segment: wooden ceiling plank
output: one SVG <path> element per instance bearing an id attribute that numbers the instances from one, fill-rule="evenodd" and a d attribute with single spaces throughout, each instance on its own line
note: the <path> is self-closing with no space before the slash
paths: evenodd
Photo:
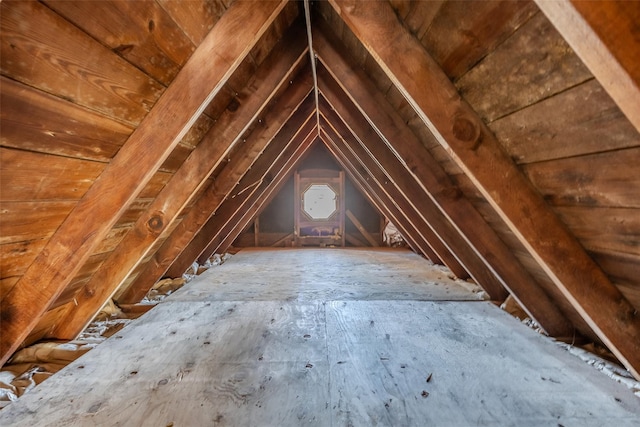
<path id="1" fill-rule="evenodd" d="M 636 129 L 640 132 L 640 66 L 637 61 L 640 56 L 640 45 L 637 38 L 637 26 L 640 19 L 640 9 L 635 1 L 611 1 L 599 2 L 535 0 L 539 7 L 606 90 Z"/>
<path id="2" fill-rule="evenodd" d="M 2 30 L 2 42 L 0 46 L 0 62 L 3 75 L 10 77 L 23 83 L 134 126 L 140 123 L 165 89 L 162 85 L 120 57 L 40 2 L 32 1 L 0 2 L 0 26 Z"/>
<path id="3" fill-rule="evenodd" d="M 409 220 L 406 215 L 406 209 L 402 209 L 396 204 L 402 200 L 400 196 L 391 197 L 382 189 L 374 178 L 368 176 L 358 160 L 345 148 L 344 144 L 340 145 L 336 140 L 340 140 L 335 133 L 333 137 L 328 134 L 334 130 L 329 127 L 322 127 L 320 137 L 327 148 L 346 171 L 350 178 L 359 188 L 361 192 L 369 197 L 371 201 L 397 227 L 413 251 L 424 256 L 429 259 L 435 264 L 443 264 L 443 262 L 420 232 Z M 464 277 L 468 276 L 463 267 L 459 265 L 459 270 L 464 273 Z"/>
<path id="4" fill-rule="evenodd" d="M 448 78 L 418 42 L 401 26 L 389 5 L 383 2 L 368 2 L 365 7 L 341 0 L 329 0 L 398 88 L 439 141 L 451 154 L 455 161 L 465 172 L 574 307 L 608 347 L 636 378 L 640 378 L 640 317 L 635 309 L 598 267 L 504 151 L 495 137 L 469 105 L 464 102 Z M 398 52 L 402 52 L 403 61 L 398 61 Z"/>
<path id="5" fill-rule="evenodd" d="M 126 141 L 132 132 L 133 128 L 68 101 L 48 94 L 0 75 L 0 85 L 2 89 L 0 96 L 0 119 L 2 123 L 1 142 L 4 147 L 11 147 L 27 151 L 31 151 L 103 162 L 108 162 L 117 152 Z"/>
<path id="6" fill-rule="evenodd" d="M 527 311 L 550 335 L 561 338 L 573 337 L 574 330 L 570 323 L 531 275 L 522 266 L 512 252 L 464 195 L 421 142 L 387 101 L 384 95 L 379 93 L 366 75 L 348 64 L 345 54 L 328 39 L 324 33 L 319 33 L 314 36 L 314 48 L 325 67 L 319 71 L 320 75 L 326 75 L 325 83 L 330 87 L 333 83 L 335 100 L 345 96 L 350 98 L 359 111 L 385 142 L 401 159 L 406 166 L 407 173 L 412 175 L 433 202 L 454 225 L 487 266 L 492 269 L 503 285 Z M 335 80 L 328 77 L 330 72 Z M 381 150 L 377 157 L 384 154 Z"/>
<path id="7" fill-rule="evenodd" d="M 22 278 L 0 302 L 2 317 L 1 329 L 3 338 L 0 344 L 0 365 L 5 362 L 29 334 L 49 306 L 64 289 L 95 248 L 104 238 L 121 214 L 140 192 L 210 101 L 287 2 L 236 2 L 226 13 L 192 56 L 172 83 L 111 162 L 75 207 Z M 227 34 L 235 34 L 232 39 Z"/>
<path id="8" fill-rule="evenodd" d="M 404 167 L 362 117 L 347 110 L 341 104 L 342 100 L 338 99 L 326 89 L 324 79 L 321 78 L 319 83 L 322 94 L 332 107 L 325 105 L 322 111 L 330 124 L 359 161 L 364 165 L 372 176 L 380 176 L 379 182 L 388 181 L 398 189 L 400 196 L 405 198 L 414 209 L 407 211 L 410 220 L 415 224 L 419 224 L 418 229 L 431 229 L 436 237 L 448 251 L 436 251 L 447 267 L 457 275 L 455 263 L 451 263 L 449 253 L 456 259 L 479 285 L 495 300 L 504 300 L 507 295 L 501 284 L 495 276 L 461 236 L 458 231 L 414 182 L 408 175 Z M 381 153 L 370 150 L 374 146 L 382 147 L 385 152 Z M 336 112 L 329 111 L 335 107 Z M 432 246 L 434 241 L 430 239 Z"/>
<path id="9" fill-rule="evenodd" d="M 313 112 L 313 104 L 307 97 L 301 105 L 297 88 L 293 86 L 294 90 L 286 92 L 269 111 L 270 115 L 265 117 L 264 123 L 268 125 L 251 134 L 248 138 L 286 140 L 290 140 Z M 164 275 L 171 277 L 180 277 L 184 272 L 200 255 L 207 246 L 213 231 L 210 224 L 214 220 L 215 210 L 218 206 L 209 207 L 209 214 L 207 218 L 200 218 L 197 223 L 193 222 L 194 228 L 188 233 L 192 236 L 186 245 L 176 246 L 176 250 L 159 253 L 159 257 L 155 262 L 160 262 L 164 270 L 154 279 L 158 279 Z M 305 73 L 299 87 L 308 94 L 312 87 L 309 74 Z M 250 177 L 259 172 L 259 167 L 255 166 L 248 173 Z M 300 106 L 294 112 L 291 105 Z M 288 98 L 293 96 L 293 101 Z M 254 182 L 260 179 L 256 178 Z"/>
<path id="10" fill-rule="evenodd" d="M 232 244 L 247 226 L 270 204 L 273 199 L 280 191 L 286 182 L 287 179 L 301 162 L 317 138 L 317 127 L 314 127 L 304 139 L 301 143 L 294 141 L 294 145 L 289 147 L 297 147 L 294 154 L 283 158 L 288 158 L 286 164 L 279 169 L 272 168 L 269 174 L 276 175 L 268 184 L 264 190 L 260 189 L 243 205 L 248 207 L 236 209 L 235 214 L 228 220 L 203 254 L 224 253 L 229 249 Z M 302 138 L 301 133 L 297 140 Z M 214 243 L 220 241 L 218 245 Z"/>
<path id="11" fill-rule="evenodd" d="M 200 257 L 211 244 L 212 240 L 219 231 L 220 226 L 218 210 L 223 200 L 220 200 L 210 211 L 210 215 L 197 225 L 194 237 L 184 246 L 182 251 L 174 256 L 171 264 L 165 274 L 169 277 L 180 277 L 189 266 Z M 307 98 L 293 116 L 289 120 L 284 116 L 278 120 L 281 124 L 287 121 L 274 138 L 279 146 L 291 140 L 300 132 L 308 133 L 314 124 L 308 122 L 314 111 L 314 103 L 312 98 Z M 247 185 L 257 182 L 264 176 L 264 164 L 262 168 L 255 167 L 248 172 L 249 178 L 245 181 L 251 181 Z M 278 150 L 272 150 L 260 159 L 263 165 L 269 157 L 273 160 Z M 212 255 L 208 254 L 201 258 L 205 259 Z M 310 83 L 308 87 L 310 92 L 312 87 Z"/>

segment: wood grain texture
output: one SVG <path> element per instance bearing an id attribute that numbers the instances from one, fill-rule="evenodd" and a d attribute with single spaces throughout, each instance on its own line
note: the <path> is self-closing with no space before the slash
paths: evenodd
<path id="1" fill-rule="evenodd" d="M 366 8 L 343 2 L 331 0 L 332 4 L 398 87 L 442 145 L 453 154 L 455 159 L 538 262 L 542 265 L 555 284 L 608 347 L 636 378 L 640 378 L 640 317 L 635 309 L 616 288 L 535 190 L 529 181 L 503 151 L 495 137 L 486 127 L 477 113 L 462 100 L 456 89 L 430 56 L 399 24 L 387 3 L 368 3 Z M 401 64 L 395 61 L 399 48 L 407 56 Z"/>
<path id="2" fill-rule="evenodd" d="M 591 80 L 491 123 L 490 127 L 512 158 L 519 164 L 536 162 L 614 150 L 636 146 L 640 146 L 640 134 L 626 118 L 596 80 Z"/>
<path id="3" fill-rule="evenodd" d="M 46 5 L 70 22 L 150 76 L 165 85 L 169 85 L 195 49 L 194 45 L 182 30 L 156 1 L 138 1 L 134 2 L 110 1 L 91 2 L 81 1 L 45 1 Z M 87 16 L 94 16 L 89 21 Z"/>
<path id="4" fill-rule="evenodd" d="M 640 131 L 640 69 L 637 59 L 640 55 L 640 43 L 637 33 L 640 20 L 640 9 L 635 2 L 579 2 L 537 1 L 538 5 L 601 83 L 638 131 Z"/>
<path id="5" fill-rule="evenodd" d="M 38 152 L 105 162 L 111 160 L 132 132 L 132 128 L 73 103 L 27 86 L 5 77 L 0 77 L 2 88 L 0 95 L 0 117 L 2 121 L 2 131 L 0 135 L 0 142 L 3 146 Z"/>
<path id="6" fill-rule="evenodd" d="M 163 8 L 180 27 L 195 46 L 199 45 L 204 39 L 210 30 L 224 13 L 227 7 L 223 1 L 219 0 L 210 1 L 208 0 L 191 0 L 187 2 L 180 0 L 157 0 L 158 4 Z"/>
<path id="7" fill-rule="evenodd" d="M 550 204 L 556 206 L 626 207 L 639 208 L 640 204 L 639 192 L 640 186 L 640 174 L 629 173 L 629 164 L 640 164 L 640 147 L 626 149 L 597 154 L 555 160 L 527 165 L 523 168 L 526 174 L 537 189 Z"/>
<path id="8" fill-rule="evenodd" d="M 227 79 L 282 8 L 284 3 L 267 2 L 251 3 L 238 2 L 228 10 L 188 62 L 156 105 L 153 111 L 134 132 L 127 142 L 66 219 L 32 266 L 1 302 L 3 318 L 0 362 L 6 361 L 23 339 L 27 336 L 49 304 L 59 295 L 126 208 L 135 198 L 171 151 L 184 135 Z M 38 288 L 38 297 L 34 303 L 31 289 Z M 232 40 L 225 36 L 229 31 L 238 35 Z M 3 22 L 9 14 L 2 11 Z M 248 20 L 246 11 L 252 11 Z M 177 102 L 182 108 L 174 108 Z M 224 47 L 219 40 L 225 40 Z M 90 216 L 94 220 L 86 221 Z"/>
<path id="9" fill-rule="evenodd" d="M 323 111 L 324 115 L 353 153 L 358 158 L 369 173 L 378 176 L 378 181 L 382 183 L 387 181 L 398 189 L 401 195 L 407 199 L 417 217 L 414 222 L 419 221 L 421 228 L 426 227 L 432 230 L 434 235 L 458 261 L 478 284 L 483 287 L 492 298 L 500 300 L 508 295 L 500 281 L 457 229 L 406 171 L 405 166 L 376 134 L 363 117 L 355 111 L 350 111 L 348 106 L 335 91 L 331 90 L 328 82 L 321 78 L 320 83 L 321 91 L 327 98 Z M 455 271 L 455 264 L 450 263 L 446 252 L 436 250 L 436 252 L 449 268 Z M 329 111 L 335 107 L 335 112 Z"/>
<path id="10" fill-rule="evenodd" d="M 42 201 L 40 202 L 22 201 L 20 202 L 3 202 L 0 206 L 0 244 L 29 241 L 31 240 L 50 237 L 56 230 L 69 214 L 76 204 L 74 201 Z"/>
<path id="11" fill-rule="evenodd" d="M 309 153 L 317 134 L 315 128 L 305 137 L 306 130 L 302 127 L 301 130 L 283 154 L 268 172 L 260 187 L 242 202 L 231 203 L 227 206 L 221 206 L 221 215 L 225 210 L 234 214 L 221 216 L 221 218 L 228 218 L 226 224 L 213 236 L 203 254 L 212 253 L 225 253 L 248 226 L 254 218 L 256 218 L 281 190 L 287 179 L 292 175 L 294 170 Z M 311 125 L 314 119 L 310 118 Z"/>
<path id="12" fill-rule="evenodd" d="M 52 334 L 58 338 L 72 339 L 82 331 L 104 304 L 106 300 L 112 296 L 141 262 L 150 255 L 155 245 L 160 244 L 160 236 L 168 231 L 193 194 L 205 183 L 212 170 L 225 159 L 226 149 L 240 137 L 240 133 L 233 138 L 226 139 L 227 145 L 220 143 L 221 139 L 216 138 L 217 144 L 202 144 L 197 147 L 134 225 L 132 229 L 100 268 L 83 287 L 76 297 L 79 307 L 71 312 L 59 322 Z M 272 139 L 272 135 L 285 120 L 273 120 L 267 115 L 271 125 L 259 130 L 263 135 L 259 138 L 251 138 L 246 142 L 228 159 L 229 163 L 216 178 L 216 184 L 211 186 L 200 196 L 211 215 L 269 143 Z M 294 91 L 298 97 L 293 99 L 293 105 L 306 95 L 309 86 L 305 83 L 302 90 Z M 145 295 L 150 287 L 137 293 L 133 299 L 137 302 Z M 291 105 L 276 110 L 288 114 L 292 109 Z M 150 227 L 151 221 L 160 221 L 160 226 Z M 244 121 L 251 122 L 257 111 Z M 288 62 L 285 70 L 291 66 Z"/>
<path id="13" fill-rule="evenodd" d="M 488 54 L 512 35 L 514 31 L 529 20 L 538 10 L 533 1 L 498 1 L 493 0 L 469 2 L 447 1 L 437 9 L 437 15 L 422 37 L 418 31 L 417 37 L 452 81 L 457 80 Z M 414 16 L 410 14 L 406 19 L 411 20 Z M 433 2 L 423 2 L 429 4 Z"/>
<path id="14" fill-rule="evenodd" d="M 345 212 L 346 215 L 349 219 L 356 227 L 359 232 L 360 232 L 361 236 L 365 238 L 369 245 L 373 247 L 377 247 L 380 246 L 378 243 L 364 227 L 358 219 L 348 208 Z"/>
<path id="15" fill-rule="evenodd" d="M 164 90 L 164 87 L 77 28 L 39 2 L 4 2 L 0 5 L 2 29 L 0 60 L 2 74 L 44 91 L 133 125 L 137 125 L 146 115 Z"/>
<path id="16" fill-rule="evenodd" d="M 640 257 L 640 210 L 633 208 L 606 208 L 575 206 L 563 206 L 556 209 L 561 218 L 588 250 L 594 250 L 623 252 Z"/>
<path id="17" fill-rule="evenodd" d="M 477 295 L 448 279 L 417 255 L 405 250 L 335 249 L 273 250 L 244 250 L 220 266 L 207 271 L 94 350 L 86 354 L 0 412 L 0 424 L 13 427 L 44 424 L 175 425 L 359 425 L 450 426 L 507 423 L 526 427 L 552 424 L 598 426 L 611 422 L 620 427 L 635 426 L 640 415 L 640 403 L 628 389 L 602 375 L 546 338 L 529 329 L 488 302 L 474 301 Z M 319 274 L 305 275 L 303 267 Z M 327 265 L 337 266 L 327 275 Z M 450 295 L 458 301 L 443 302 Z"/>
<path id="18" fill-rule="evenodd" d="M 4 278 L 21 276 L 26 270 L 45 245 L 47 240 L 46 237 L 34 240 L 11 243 L 7 243 L 0 245 L 0 278 Z"/>
<path id="19" fill-rule="evenodd" d="M 104 304 L 122 284 L 144 257 L 146 257 L 163 232 L 170 227 L 194 195 L 206 182 L 211 173 L 228 157 L 230 149 L 236 144 L 244 131 L 262 111 L 279 87 L 288 83 L 292 70 L 304 54 L 304 44 L 299 43 L 280 47 L 261 71 L 259 78 L 247 91 L 247 102 L 226 120 L 218 120 L 206 136 L 207 140 L 197 146 L 183 162 L 142 216 L 135 223 L 132 230 L 117 247 L 102 267 L 77 296 L 79 307 L 59 322 L 54 332 L 54 336 L 72 339 L 82 331 Z M 240 154 L 233 161 L 239 165 L 233 172 L 219 177 L 213 191 L 204 196 L 212 201 L 223 199 L 271 139 L 266 138 L 257 141 L 255 145 L 245 144 Z M 297 91 L 292 104 L 297 106 L 306 95 L 307 85 L 301 84 L 302 90 Z M 292 111 L 289 106 L 281 111 Z"/>
<path id="20" fill-rule="evenodd" d="M 285 123 L 292 109 L 298 107 L 302 98 L 308 93 L 310 87 L 308 81 L 304 79 L 297 81 L 296 87 L 289 87 L 292 98 L 280 103 L 278 111 L 283 114 L 274 116 L 267 114 L 263 116 L 274 126 L 270 129 L 266 126 L 256 131 L 256 135 L 243 142 L 237 152 L 230 156 L 226 165 L 195 203 L 194 207 L 187 218 L 168 239 L 154 256 L 153 260 L 136 282 L 135 286 L 131 287 L 119 296 L 120 300 L 126 303 L 137 303 L 147 292 L 155 282 L 159 280 L 176 258 L 186 247 L 224 200 L 246 172 L 251 168 L 254 161 L 272 141 L 273 132 L 277 132 L 280 126 Z M 256 112 L 252 112 L 248 121 L 252 121 Z M 289 78 L 288 72 L 284 72 L 283 78 Z M 278 84 L 271 88 L 275 91 Z M 284 69 L 290 69 L 290 64 Z M 224 126 L 221 131 L 227 131 Z M 234 138 L 240 138 L 240 133 Z"/>
<path id="21" fill-rule="evenodd" d="M 0 194 L 0 201 L 74 200 L 81 199 L 93 182 L 105 168 L 105 163 L 87 161 L 4 148 L 0 147 L 1 166 L 0 171 L 0 182 L 2 182 L 2 190 Z"/>
<path id="22" fill-rule="evenodd" d="M 311 82 L 306 78 L 292 88 L 292 92 L 286 92 L 286 96 L 277 100 L 276 108 L 271 108 L 264 121 L 265 126 L 249 136 L 258 140 L 269 140 L 276 138 L 279 144 L 287 143 L 301 130 L 301 126 L 307 121 L 313 110 L 313 104 L 308 97 L 305 101 L 301 96 L 307 96 L 311 88 Z M 193 237 L 186 247 L 182 245 L 180 252 L 172 250 L 171 256 L 166 258 L 170 263 L 163 262 L 166 273 L 169 277 L 180 277 L 190 264 L 202 255 L 207 258 L 214 253 L 202 254 L 212 241 L 214 234 L 220 231 L 220 227 L 228 221 L 228 217 L 216 219 L 217 213 L 213 216 L 209 215 L 204 221 L 195 223 L 195 229 L 189 233 Z M 263 179 L 261 172 L 270 165 L 261 163 L 262 171 L 257 168 L 249 172 L 250 180 L 243 182 L 244 188 L 255 187 L 259 181 Z M 214 213 L 212 209 L 208 209 L 210 214 Z M 217 197 L 218 207 L 221 200 Z M 273 157 L 273 162 L 278 157 Z M 215 186 L 211 190 L 216 191 Z M 232 191 L 233 187 L 227 190 Z M 160 276 L 154 278 L 158 280 Z"/>
<path id="23" fill-rule="evenodd" d="M 538 13 L 488 56 L 456 82 L 456 86 L 464 98 L 485 121 L 490 122 L 547 98 L 592 78 L 592 75 L 569 46 L 542 13 Z"/>

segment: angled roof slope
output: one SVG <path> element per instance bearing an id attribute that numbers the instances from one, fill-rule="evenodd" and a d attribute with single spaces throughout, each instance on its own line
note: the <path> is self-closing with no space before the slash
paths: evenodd
<path id="1" fill-rule="evenodd" d="M 640 7 L 633 2 L 579 3 L 526 2 L 359 2 L 340 0 L 310 4 L 284 1 L 156 1 L 142 2 L 91 2 L 48 2 L 1 2 L 2 126 L 1 169 L 2 361 L 20 346 L 42 338 L 74 338 L 111 296 L 123 305 L 137 303 L 156 280 L 166 275 L 179 275 L 196 259 L 226 249 L 269 201 L 313 143 L 324 143 L 371 203 L 400 227 L 414 251 L 449 267 L 459 277 L 472 277 L 497 302 L 512 294 L 549 335 L 568 340 L 584 338 L 603 342 L 637 378 L 640 370 L 640 244 L 640 177 L 636 170 L 640 157 L 639 65 L 640 45 L 631 31 L 640 19 Z"/>

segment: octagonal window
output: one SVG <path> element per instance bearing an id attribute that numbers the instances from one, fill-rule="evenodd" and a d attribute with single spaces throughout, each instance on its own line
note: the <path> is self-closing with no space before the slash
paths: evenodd
<path id="1" fill-rule="evenodd" d="M 317 220 L 328 219 L 335 213 L 338 207 L 337 204 L 337 195 L 329 185 L 323 184 L 313 184 L 306 189 L 303 194 L 302 207 L 303 211 L 310 217 Z"/>

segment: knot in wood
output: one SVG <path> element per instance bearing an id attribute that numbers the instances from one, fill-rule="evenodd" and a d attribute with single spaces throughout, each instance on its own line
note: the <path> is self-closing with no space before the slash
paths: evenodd
<path id="1" fill-rule="evenodd" d="M 453 120 L 453 125 L 452 129 L 454 137 L 460 141 L 472 144 L 474 149 L 480 141 L 481 137 L 481 130 L 476 120 L 474 120 L 464 115 L 456 115 Z"/>
<path id="2" fill-rule="evenodd" d="M 147 222 L 146 224 L 149 231 L 153 233 L 157 233 L 161 231 L 164 225 L 163 217 L 162 214 L 154 214 Z"/>

